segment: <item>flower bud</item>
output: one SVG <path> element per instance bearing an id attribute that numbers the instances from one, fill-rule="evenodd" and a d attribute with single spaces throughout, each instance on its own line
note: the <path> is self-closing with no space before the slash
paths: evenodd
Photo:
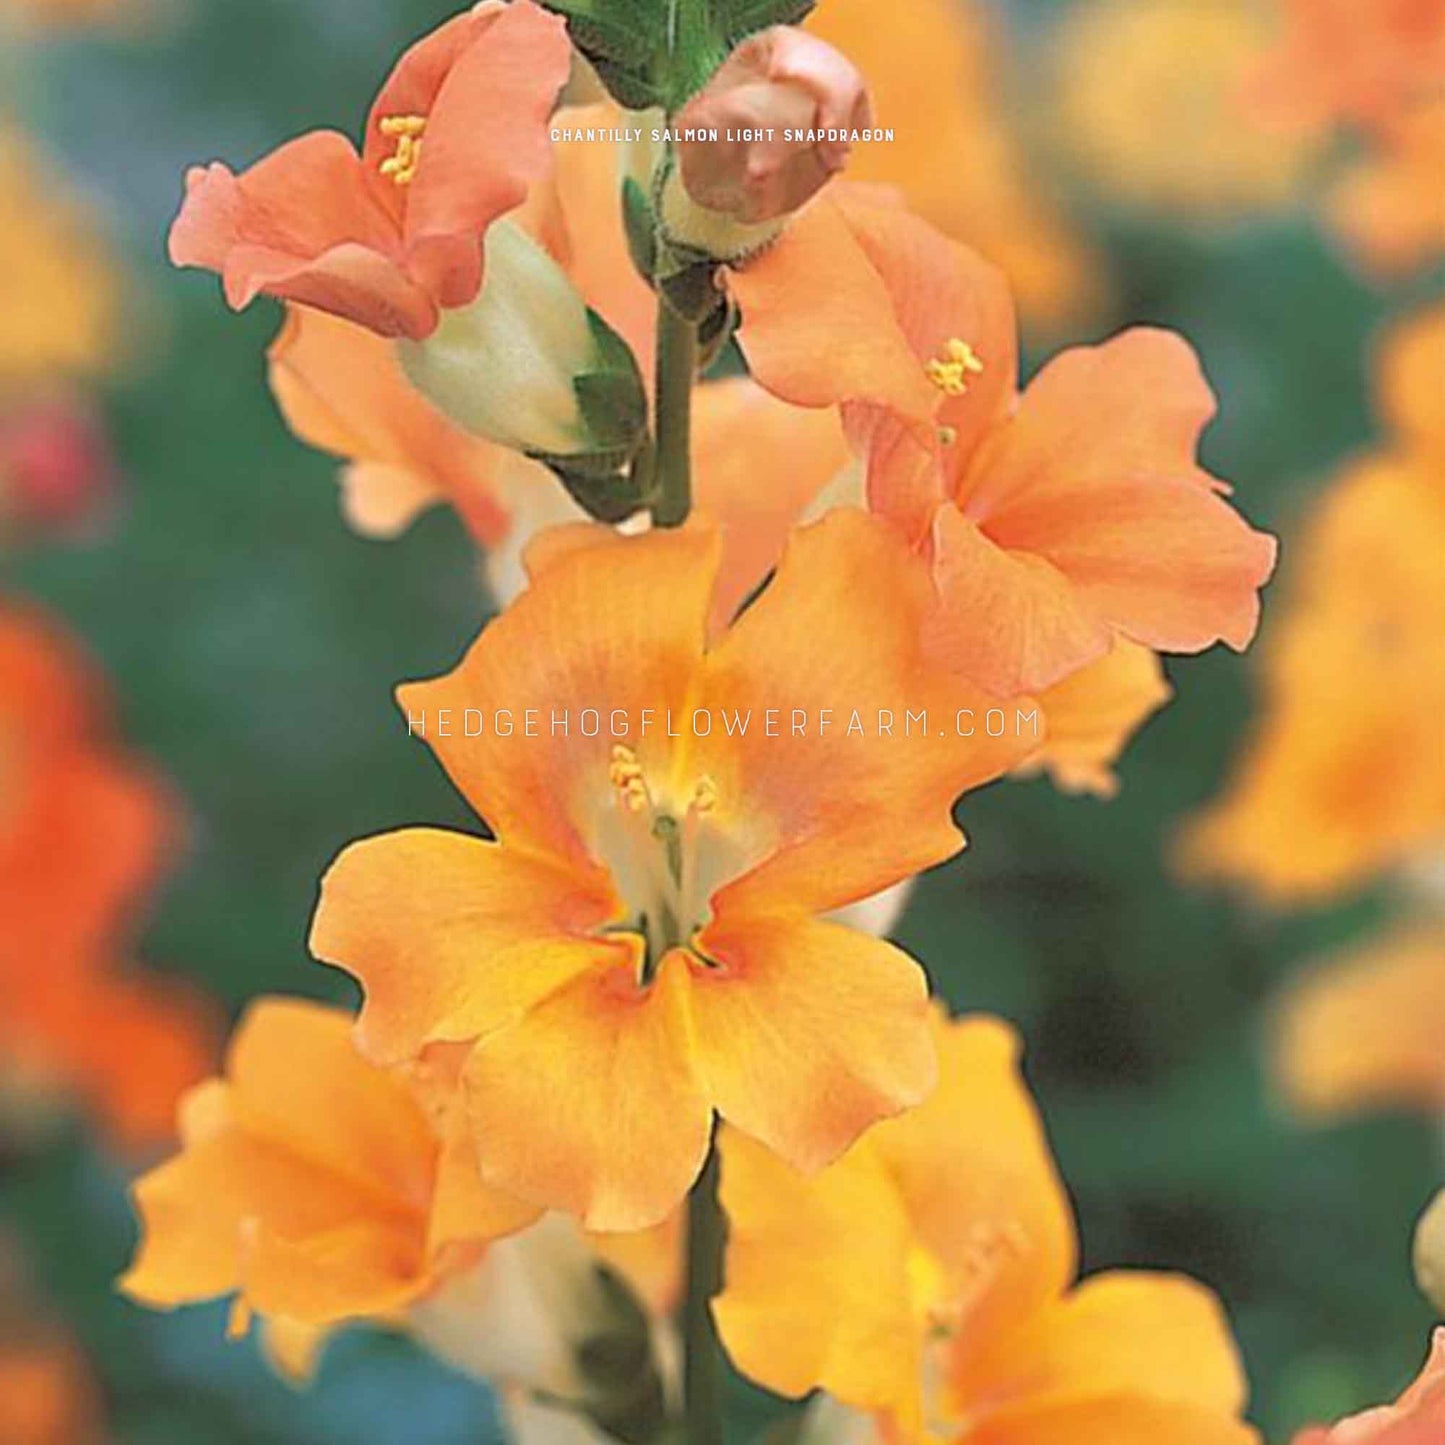
<path id="1" fill-rule="evenodd" d="M 398 341 L 398 353 L 409 379 L 434 405 L 467 431 L 527 454 L 560 458 L 629 451 L 637 445 L 646 416 L 645 394 L 636 364 L 625 344 L 592 312 L 558 263 L 514 222 L 495 223 L 486 234 L 485 282 L 478 298 L 468 306 L 442 312 L 440 325 L 425 341 Z"/>
<path id="2" fill-rule="evenodd" d="M 1417 1228 L 1414 1245 L 1414 1268 L 1419 1288 L 1441 1314 L 1445 1316 L 1445 1191 L 1442 1191 L 1423 1216 Z"/>
<path id="3" fill-rule="evenodd" d="M 681 181 L 689 197 L 699 205 L 749 226 L 775 221 L 797 210 L 844 166 L 851 149 L 848 133 L 870 124 L 871 106 L 862 76 L 844 55 L 814 36 L 792 27 L 776 26 L 744 40 L 675 120 L 673 129 L 717 131 L 719 140 L 684 140 L 676 145 Z M 813 141 L 785 139 L 786 132 L 838 132 L 836 138 Z"/>

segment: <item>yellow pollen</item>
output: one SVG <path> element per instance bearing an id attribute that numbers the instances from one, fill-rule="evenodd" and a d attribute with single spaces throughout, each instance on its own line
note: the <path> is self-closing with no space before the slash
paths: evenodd
<path id="1" fill-rule="evenodd" d="M 397 142 L 395 154 L 381 162 L 380 173 L 402 187 L 409 185 L 414 178 L 422 154 L 423 138 L 427 123 L 426 117 L 414 115 L 395 115 L 381 118 L 379 128 L 382 135 Z"/>
<path id="2" fill-rule="evenodd" d="M 949 447 L 955 444 L 958 436 L 957 429 L 951 426 L 946 425 L 938 427 L 938 439 L 941 446 Z"/>
<path id="3" fill-rule="evenodd" d="M 704 776 L 696 784 L 691 802 L 692 809 L 699 814 L 708 814 L 715 810 L 719 799 L 718 786 L 710 776 Z"/>
<path id="4" fill-rule="evenodd" d="M 966 394 L 969 388 L 968 378 L 984 372 L 984 364 L 970 344 L 954 337 L 945 344 L 943 355 L 927 362 L 925 369 L 928 379 L 948 397 L 960 397 Z"/>
<path id="5" fill-rule="evenodd" d="M 616 745 L 612 751 L 609 772 L 609 780 L 620 796 L 622 803 L 632 812 L 642 812 L 649 804 L 650 798 L 643 771 L 636 754 L 632 749 L 623 745 Z"/>

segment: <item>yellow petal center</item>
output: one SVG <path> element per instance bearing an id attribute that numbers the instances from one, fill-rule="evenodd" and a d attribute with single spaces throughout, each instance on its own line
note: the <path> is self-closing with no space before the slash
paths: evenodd
<path id="1" fill-rule="evenodd" d="M 672 801 L 651 785 L 634 749 L 623 745 L 613 747 L 607 776 L 615 797 L 619 826 L 609 830 L 604 852 L 634 919 L 629 926 L 645 936 L 647 948 L 644 983 L 669 950 L 689 947 L 693 936 L 707 921 L 707 900 L 719 877 L 718 841 L 706 821 L 718 810 L 719 792 L 716 782 L 706 774 L 696 779 L 683 799 Z"/>
<path id="2" fill-rule="evenodd" d="M 400 187 L 408 186 L 414 178 L 420 160 L 427 121 L 425 117 L 416 115 L 395 115 L 381 118 L 379 128 L 382 135 L 396 142 L 395 152 L 380 163 L 380 173 Z"/>
<path id="3" fill-rule="evenodd" d="M 928 379 L 948 397 L 962 397 L 969 390 L 969 378 L 984 372 L 984 364 L 970 344 L 958 338 L 952 338 L 946 342 L 942 354 L 926 363 L 925 370 Z"/>

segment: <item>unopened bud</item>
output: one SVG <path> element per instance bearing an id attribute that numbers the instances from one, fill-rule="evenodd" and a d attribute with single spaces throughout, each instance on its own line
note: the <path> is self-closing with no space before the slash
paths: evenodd
<path id="1" fill-rule="evenodd" d="M 485 279 L 480 295 L 467 307 L 443 311 L 439 327 L 423 341 L 398 341 L 398 353 L 409 379 L 436 406 L 465 430 L 532 456 L 571 457 L 625 450 L 636 441 L 645 412 L 645 395 L 636 364 L 625 345 L 590 308 L 557 262 L 518 225 L 504 220 L 488 228 L 485 244 Z M 587 384 L 598 376 L 608 378 L 605 390 Z M 589 403 L 601 391 L 610 404 L 604 407 Z"/>
<path id="2" fill-rule="evenodd" d="M 1442 1191 L 1423 1216 L 1417 1228 L 1414 1245 L 1414 1264 L 1417 1282 L 1421 1290 L 1441 1315 L 1445 1317 L 1445 1191 Z"/>
<path id="3" fill-rule="evenodd" d="M 776 220 L 799 209 L 845 166 L 851 147 L 850 133 L 870 125 L 871 107 L 862 76 L 845 55 L 816 37 L 792 27 L 776 26 L 744 40 L 673 122 L 674 129 L 717 132 L 719 140 L 685 140 L 676 145 L 682 183 L 693 202 L 750 226 Z"/>

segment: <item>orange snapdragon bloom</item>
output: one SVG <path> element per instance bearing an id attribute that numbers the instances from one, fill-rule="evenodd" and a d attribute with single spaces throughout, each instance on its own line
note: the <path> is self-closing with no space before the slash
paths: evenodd
<path id="1" fill-rule="evenodd" d="M 1445 1106 L 1445 956 L 1445 929 L 1422 924 L 1400 930 L 1350 952 L 1300 981 L 1285 996 L 1278 1023 L 1275 1068 L 1290 1105 L 1310 1116 L 1325 1119 L 1381 1107 L 1406 1105 L 1437 1115 Z"/>
<path id="2" fill-rule="evenodd" d="M 111 259 L 86 216 L 70 203 L 63 187 L 56 184 L 54 168 L 32 153 L 28 142 L 14 129 L 0 125 L 0 313 L 6 318 L 0 330 L 0 387 L 92 373 L 109 361 L 116 348 L 120 290 Z"/>
<path id="3" fill-rule="evenodd" d="M 896 537 L 857 512 L 845 510 L 795 534 L 769 587 L 729 630 L 708 643 L 720 544 L 702 527 L 622 539 L 600 527 L 551 536 L 534 555 L 532 586 L 487 629 L 454 674 L 399 690 L 401 705 L 497 840 L 419 828 L 352 845 L 327 873 L 310 943 L 317 956 L 358 976 L 367 994 L 358 1039 L 378 1062 L 403 1061 L 441 1039 L 471 1046 L 463 1077 L 483 1178 L 492 1186 L 581 1216 L 592 1229 L 635 1230 L 662 1220 L 680 1201 L 705 1161 L 716 1112 L 805 1168 L 821 1168 L 877 1119 L 919 1102 L 934 1081 L 923 972 L 894 947 L 820 917 L 953 855 L 962 843 L 949 812 L 958 793 L 996 777 L 1035 745 L 1012 726 L 990 739 L 983 721 L 994 700 L 937 678 L 917 650 L 922 580 Z M 979 723 L 971 740 L 953 735 L 969 707 Z M 929 719 L 905 736 L 907 712 Z"/>
<path id="4" fill-rule="evenodd" d="M 1329 216 L 1336 232 L 1369 270 L 1389 277 L 1406 273 L 1445 253 L 1445 98 L 1413 108 L 1380 138 L 1373 152 L 1346 172 L 1329 197 Z"/>
<path id="5" fill-rule="evenodd" d="M 181 1112 L 182 1153 L 143 1177 L 134 1188 L 144 1234 L 136 1258 L 120 1285 L 132 1298 L 160 1309 L 234 1293 L 233 1329 L 245 1333 L 253 1312 L 279 1324 L 282 1339 L 316 1344 L 305 1336 L 358 1318 L 392 1320 L 478 1258 L 489 1243 L 535 1220 L 538 1211 L 482 1188 L 471 1155 L 469 1130 L 454 1127 L 450 1114 L 426 1108 L 426 1092 L 403 1075 L 375 1068 L 354 1051 L 350 1015 L 321 1005 L 274 998 L 255 1002 L 230 1044 L 224 1077 L 205 1082 L 186 1097 Z"/>
<path id="6" fill-rule="evenodd" d="M 868 505 L 898 528 L 931 574 L 939 602 L 928 624 L 932 649 L 941 660 L 1000 696 L 1045 688 L 1107 654 L 1118 638 L 1164 652 L 1197 652 L 1220 640 L 1242 651 L 1253 637 L 1260 609 L 1257 593 L 1274 568 L 1275 542 L 1247 526 L 1194 456 L 1198 439 L 1216 405 L 1190 346 L 1172 333 L 1138 328 L 1097 347 L 1068 350 L 1044 368 L 1022 395 L 1016 389 L 1016 326 L 1003 277 L 981 260 L 867 189 L 837 185 L 799 216 L 773 247 L 729 278 L 744 315 L 739 339 L 758 381 L 788 401 L 807 406 L 843 405 L 854 440 L 868 461 Z"/>
<path id="7" fill-rule="evenodd" d="M 1294 1445 L 1436 1445 L 1445 1433 L 1445 1328 L 1436 1331 L 1430 1356 L 1419 1377 L 1393 1406 L 1380 1407 L 1340 1422 L 1332 1428 L 1320 1427 L 1309 1429 L 1296 1436 Z"/>
<path id="8" fill-rule="evenodd" d="M 893 143 L 857 147 L 849 160 L 848 173 L 856 181 L 897 185 L 912 210 L 949 235 L 974 246 L 1007 273 L 1027 318 L 1048 323 L 1072 314 L 1098 290 L 1097 262 L 1029 172 L 1021 143 L 1009 124 L 998 79 L 1005 38 L 984 6 L 947 0 L 913 0 L 890 13 L 884 26 L 872 0 L 828 0 L 813 10 L 806 27 L 853 59 L 865 72 L 878 125 L 896 130 Z"/>
<path id="9" fill-rule="evenodd" d="M 571 53 L 562 20 L 529 1 L 485 0 L 424 38 L 403 56 L 379 94 L 368 119 L 361 154 L 337 132 L 312 132 L 282 147 L 238 177 L 220 162 L 190 170 L 184 204 L 171 232 L 172 261 L 220 272 L 229 303 L 238 310 L 263 292 L 345 316 L 385 336 L 424 339 L 439 325 L 440 309 L 468 305 L 483 286 L 483 238 L 490 224 L 525 199 L 529 183 L 545 173 L 550 160 L 547 126 L 553 104 L 568 75 Z"/>
<path id="10" fill-rule="evenodd" d="M 876 1417 L 882 1440 L 960 1445 L 1161 1445 L 1248 1445 L 1259 1437 L 1239 1419 L 1247 1386 L 1219 1301 L 1192 1280 L 1154 1274 L 1112 1271 L 1075 1285 L 1077 1246 L 1074 1223 L 1034 1105 L 1018 1072 L 1019 1039 L 1008 1025 L 983 1016 L 948 1022 L 939 1012 L 932 1023 L 941 1059 L 940 1086 L 921 1107 L 875 1127 L 838 1163 L 811 1180 L 733 1130 L 722 1135 L 722 1201 L 730 1222 L 727 1282 L 714 1307 L 724 1344 L 743 1373 L 790 1398 L 818 1389 Z"/>
<path id="11" fill-rule="evenodd" d="M 1380 358 L 1381 407 L 1399 439 L 1392 452 L 1352 464 L 1322 499 L 1297 547 L 1288 603 L 1263 654 L 1264 705 L 1252 740 L 1223 796 L 1193 823 L 1184 841 L 1182 858 L 1187 871 L 1235 878 L 1275 902 L 1327 896 L 1434 851 L 1445 841 L 1445 757 L 1438 744 L 1438 720 L 1445 705 L 1445 645 L 1437 621 L 1445 610 L 1445 579 L 1438 561 L 1445 552 L 1445 500 L 1437 480 L 1445 446 L 1445 411 L 1438 382 L 1445 362 L 1445 311 L 1425 312 L 1392 334 Z"/>
<path id="12" fill-rule="evenodd" d="M 212 1057 L 210 1019 L 189 991 L 116 968 L 139 901 L 155 880 L 175 826 L 171 802 L 154 778 L 109 742 L 96 678 L 65 637 L 40 615 L 12 603 L 0 608 L 0 895 L 5 913 L 0 935 L 0 1092 L 24 1115 L 58 1094 L 86 1098 L 124 1142 L 141 1146 L 167 1137 L 177 1095 L 203 1074 Z"/>
<path id="13" fill-rule="evenodd" d="M 1389 123 L 1416 100 L 1439 94 L 1445 83 L 1445 0 L 1285 0 L 1287 23 L 1281 43 L 1257 80 L 1258 103 L 1265 112 L 1300 126 L 1324 128 L 1343 122 L 1371 127 Z"/>

